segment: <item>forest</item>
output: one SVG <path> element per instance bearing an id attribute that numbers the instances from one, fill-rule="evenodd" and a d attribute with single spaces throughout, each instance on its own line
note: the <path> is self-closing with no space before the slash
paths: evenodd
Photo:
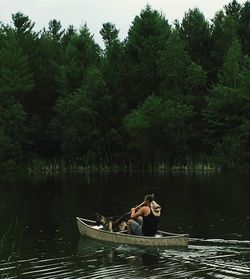
<path id="1" fill-rule="evenodd" d="M 171 170 L 184 165 L 194 169 L 197 165 L 225 169 L 248 168 L 250 163 L 250 1 L 240 4 L 234 0 L 216 13 L 214 18 L 208 20 L 198 8 L 189 9 L 181 20 L 177 20 L 170 24 L 165 15 L 148 5 L 134 19 L 124 40 L 119 40 L 119 31 L 112 22 L 104 23 L 100 31 L 105 47 L 98 46 L 86 23 L 78 28 L 71 25 L 64 29 L 60 21 L 53 18 L 43 30 L 35 31 L 35 24 L 24 14 L 20 12 L 12 15 L 12 24 L 0 23 L 0 170 L 29 166 L 34 167 L 40 164 L 82 166 L 111 166 L 144 169 L 150 167 L 163 167 Z"/>

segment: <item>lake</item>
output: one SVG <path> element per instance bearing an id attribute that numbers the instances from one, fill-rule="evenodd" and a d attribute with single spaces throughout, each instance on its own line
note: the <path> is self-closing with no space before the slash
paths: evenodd
<path id="1" fill-rule="evenodd" d="M 2 246 L 0 265 L 0 278 L 120 278 L 224 278 L 228 279 L 241 278 L 250 278 L 250 174 L 242 173 L 212 174 L 174 174 L 144 173 L 138 173 L 91 175 L 82 174 L 60 175 L 26 176 L 11 174 L 0 177 L 0 237 L 10 230 Z M 99 212 L 107 216 L 120 216 L 127 212 L 134 206 L 142 202 L 145 195 L 154 192 L 156 201 L 162 206 L 162 215 L 160 219 L 160 228 L 167 231 L 181 233 L 189 233 L 191 238 L 188 247 L 184 249 L 143 248 L 125 245 L 117 245 L 95 241 L 84 237 L 80 237 L 75 220 L 76 215 L 90 219 L 95 218 L 95 213 Z M 13 246 L 12 257 L 8 257 Z"/>

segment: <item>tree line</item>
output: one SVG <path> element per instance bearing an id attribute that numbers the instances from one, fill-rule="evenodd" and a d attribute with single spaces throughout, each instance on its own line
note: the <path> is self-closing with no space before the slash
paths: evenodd
<path id="1" fill-rule="evenodd" d="M 163 14 L 147 5 L 134 19 L 124 40 L 119 40 L 119 30 L 110 22 L 104 23 L 100 31 L 104 44 L 103 49 L 96 43 L 86 24 L 77 29 L 73 26 L 63 29 L 60 21 L 54 19 L 49 22 L 48 27 L 38 32 L 34 31 L 34 23 L 25 15 L 19 12 L 12 15 L 12 25 L 1 23 L 0 28 L 0 164 L 1 168 L 27 163 L 35 159 L 63 160 L 87 166 L 92 164 L 123 165 L 129 164 L 135 167 L 143 167 L 156 164 L 163 164 L 171 168 L 178 165 L 207 163 L 224 168 L 234 168 L 248 166 L 250 162 L 250 8 L 249 0 L 241 5 L 236 1 L 232 1 L 217 12 L 212 20 L 208 21 L 200 10 L 196 8 L 188 10 L 181 21 L 170 24 Z"/>

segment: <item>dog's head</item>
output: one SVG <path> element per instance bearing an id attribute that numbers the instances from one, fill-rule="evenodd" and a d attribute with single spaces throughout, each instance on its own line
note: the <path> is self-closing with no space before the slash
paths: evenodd
<path id="1" fill-rule="evenodd" d="M 112 231 L 112 227 L 113 219 L 112 217 L 105 217 L 102 215 L 98 213 L 96 213 L 96 225 L 103 225 L 103 229 L 106 230 Z"/>

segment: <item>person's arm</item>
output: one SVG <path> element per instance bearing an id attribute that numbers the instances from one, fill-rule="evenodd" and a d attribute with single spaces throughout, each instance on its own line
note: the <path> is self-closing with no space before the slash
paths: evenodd
<path id="1" fill-rule="evenodd" d="M 143 207 L 136 212 L 135 213 L 135 208 L 131 208 L 131 218 L 134 219 L 139 218 L 137 217 L 142 216 L 142 218 L 145 214 L 146 207 L 144 205 Z"/>

